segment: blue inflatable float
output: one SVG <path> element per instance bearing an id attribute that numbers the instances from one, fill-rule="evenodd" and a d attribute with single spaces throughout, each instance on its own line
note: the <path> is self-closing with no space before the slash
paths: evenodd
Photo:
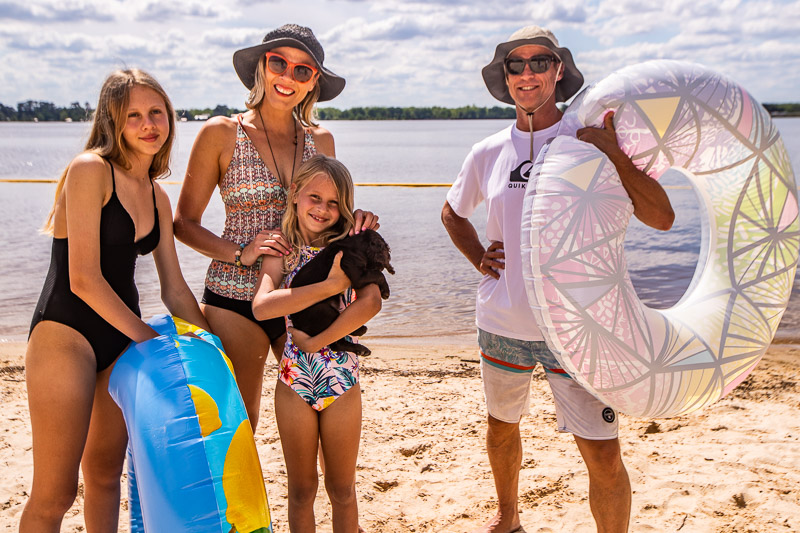
<path id="1" fill-rule="evenodd" d="M 272 533 L 272 525 L 262 473 L 250 425 L 235 379 L 232 367 L 217 337 L 176 317 L 161 314 L 148 322 L 161 336 L 139 344 L 132 344 L 118 360 L 110 377 L 109 392 L 123 412 L 129 436 L 128 472 L 131 531 L 151 533 L 185 531 L 204 533 Z"/>

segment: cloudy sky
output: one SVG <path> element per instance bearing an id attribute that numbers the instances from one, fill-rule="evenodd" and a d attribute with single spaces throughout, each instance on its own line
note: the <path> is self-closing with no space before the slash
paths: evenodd
<path id="1" fill-rule="evenodd" d="M 311 27 L 325 48 L 326 66 L 347 79 L 346 91 L 330 104 L 340 108 L 370 105 L 425 106 L 496 105 L 483 84 L 479 71 L 492 57 L 495 46 L 520 27 L 535 23 L 553 29 L 563 45 L 569 47 L 589 83 L 620 67 L 653 58 L 668 58 L 700 62 L 734 78 L 762 102 L 800 102 L 800 0 L 575 0 L 551 1 L 427 0 L 423 1 L 371 0 L 0 0 L 0 103 L 13 106 L 26 99 L 43 100 L 65 106 L 74 101 L 95 103 L 102 78 L 115 67 L 144 67 L 162 82 L 177 107 L 243 106 L 245 91 L 232 69 L 231 54 L 237 49 L 259 43 L 267 31 L 290 21 Z"/>

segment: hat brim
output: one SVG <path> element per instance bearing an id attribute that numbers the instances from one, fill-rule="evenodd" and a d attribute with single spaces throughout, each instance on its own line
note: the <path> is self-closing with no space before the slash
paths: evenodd
<path id="1" fill-rule="evenodd" d="M 504 62 L 509 53 L 520 46 L 531 45 L 538 45 L 546 47 L 556 53 L 564 66 L 564 72 L 561 80 L 557 82 L 555 91 L 556 101 L 565 102 L 580 90 L 584 82 L 583 74 L 576 68 L 570 49 L 557 47 L 547 37 L 538 37 L 529 39 L 523 39 L 501 43 L 497 46 L 493 60 L 482 69 L 482 76 L 489 91 L 496 99 L 515 106 L 515 101 L 511 98 L 506 80 Z"/>
<path id="2" fill-rule="evenodd" d="M 345 87 L 345 79 L 322 66 L 320 61 L 305 44 L 296 39 L 284 37 L 265 42 L 261 44 L 236 51 L 233 56 L 233 62 L 236 73 L 244 85 L 251 91 L 255 83 L 255 71 L 261 56 L 269 50 L 283 46 L 288 46 L 302 50 L 309 54 L 314 60 L 319 70 L 318 84 L 320 89 L 320 95 L 317 101 L 329 101 L 339 95 Z"/>

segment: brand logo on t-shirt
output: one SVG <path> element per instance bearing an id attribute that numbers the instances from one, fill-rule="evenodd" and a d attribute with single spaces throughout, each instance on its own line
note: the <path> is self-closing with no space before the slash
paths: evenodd
<path id="1" fill-rule="evenodd" d="M 511 172 L 509 181 L 508 188 L 525 188 L 529 179 L 533 163 L 529 160 L 525 160 Z"/>

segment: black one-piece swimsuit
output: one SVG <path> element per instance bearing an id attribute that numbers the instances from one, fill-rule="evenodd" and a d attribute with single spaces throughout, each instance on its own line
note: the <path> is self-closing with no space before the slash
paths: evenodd
<path id="1" fill-rule="evenodd" d="M 90 344 L 95 354 L 98 372 L 108 368 L 132 340 L 112 326 L 70 290 L 68 238 L 54 238 L 52 243 L 51 264 L 31 324 L 30 333 L 40 321 L 48 320 L 64 324 L 74 329 L 84 336 Z M 156 248 L 160 239 L 158 212 L 153 188 L 154 226 L 150 233 L 135 242 L 135 226 L 133 220 L 121 203 L 116 192 L 114 170 L 111 165 L 111 173 L 113 189 L 111 197 L 101 210 L 100 233 L 100 261 L 102 275 L 116 293 L 129 308 L 140 317 L 139 296 L 134 277 L 137 255 L 146 255 Z"/>

